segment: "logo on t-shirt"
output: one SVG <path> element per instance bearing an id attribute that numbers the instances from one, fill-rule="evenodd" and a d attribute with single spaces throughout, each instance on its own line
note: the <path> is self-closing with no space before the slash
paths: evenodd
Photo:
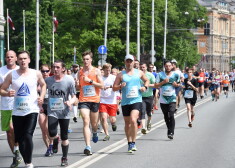
<path id="1" fill-rule="evenodd" d="M 29 96 L 30 95 L 30 91 L 27 85 L 28 84 L 23 83 L 19 89 L 17 93 L 17 96 Z"/>

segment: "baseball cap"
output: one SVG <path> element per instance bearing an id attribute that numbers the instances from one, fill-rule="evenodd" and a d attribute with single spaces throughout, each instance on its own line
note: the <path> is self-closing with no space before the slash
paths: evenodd
<path id="1" fill-rule="evenodd" d="M 133 61 L 134 61 L 134 56 L 129 54 L 130 55 L 126 55 L 125 58 L 125 60 L 130 59 Z"/>
<path id="2" fill-rule="evenodd" d="M 170 63 L 176 63 L 178 62 L 174 59 L 170 61 L 172 62 Z"/>
<path id="3" fill-rule="evenodd" d="M 79 65 L 78 64 L 74 64 L 71 66 L 75 67 L 79 67 Z"/>

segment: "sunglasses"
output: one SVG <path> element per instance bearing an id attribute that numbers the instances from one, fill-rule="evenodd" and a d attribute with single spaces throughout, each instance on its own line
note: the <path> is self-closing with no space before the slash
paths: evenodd
<path id="1" fill-rule="evenodd" d="M 41 70 L 42 73 L 47 73 L 51 70 Z"/>

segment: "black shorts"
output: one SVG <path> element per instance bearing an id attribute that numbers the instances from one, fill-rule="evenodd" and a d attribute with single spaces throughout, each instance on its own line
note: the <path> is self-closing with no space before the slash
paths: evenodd
<path id="1" fill-rule="evenodd" d="M 208 88 L 209 86 L 207 82 L 204 82 L 204 88 Z"/>
<path id="2" fill-rule="evenodd" d="M 185 103 L 187 104 L 188 103 L 192 105 L 193 106 L 195 106 L 197 99 L 198 98 L 185 98 Z"/>
<path id="3" fill-rule="evenodd" d="M 204 82 L 200 83 L 198 81 L 198 85 L 199 87 L 204 86 Z"/>
<path id="4" fill-rule="evenodd" d="M 43 113 L 47 116 L 48 115 L 47 111 L 47 107 L 48 105 L 47 104 L 43 104 L 42 107 L 44 111 Z"/>
<path id="5" fill-rule="evenodd" d="M 142 110 L 142 102 L 137 102 L 139 103 L 129 104 L 131 105 L 126 105 L 122 106 L 122 110 L 123 116 L 130 116 L 132 110 L 138 110 L 141 114 Z"/>
<path id="6" fill-rule="evenodd" d="M 223 91 L 228 91 L 228 87 L 223 87 Z"/>
<path id="7" fill-rule="evenodd" d="M 76 92 L 76 96 L 79 100 L 80 91 L 78 91 Z"/>
<path id="8" fill-rule="evenodd" d="M 89 102 L 79 102 L 78 107 L 78 109 L 85 109 L 83 108 L 88 109 L 92 112 L 98 112 L 100 104 L 101 103 Z"/>

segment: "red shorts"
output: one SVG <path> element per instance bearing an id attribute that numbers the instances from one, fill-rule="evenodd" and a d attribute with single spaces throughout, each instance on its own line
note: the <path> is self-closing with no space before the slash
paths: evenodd
<path id="1" fill-rule="evenodd" d="M 109 116 L 116 116 L 117 110 L 117 104 L 104 104 L 100 103 L 99 111 L 100 113 L 105 112 L 103 113 L 108 113 Z"/>

